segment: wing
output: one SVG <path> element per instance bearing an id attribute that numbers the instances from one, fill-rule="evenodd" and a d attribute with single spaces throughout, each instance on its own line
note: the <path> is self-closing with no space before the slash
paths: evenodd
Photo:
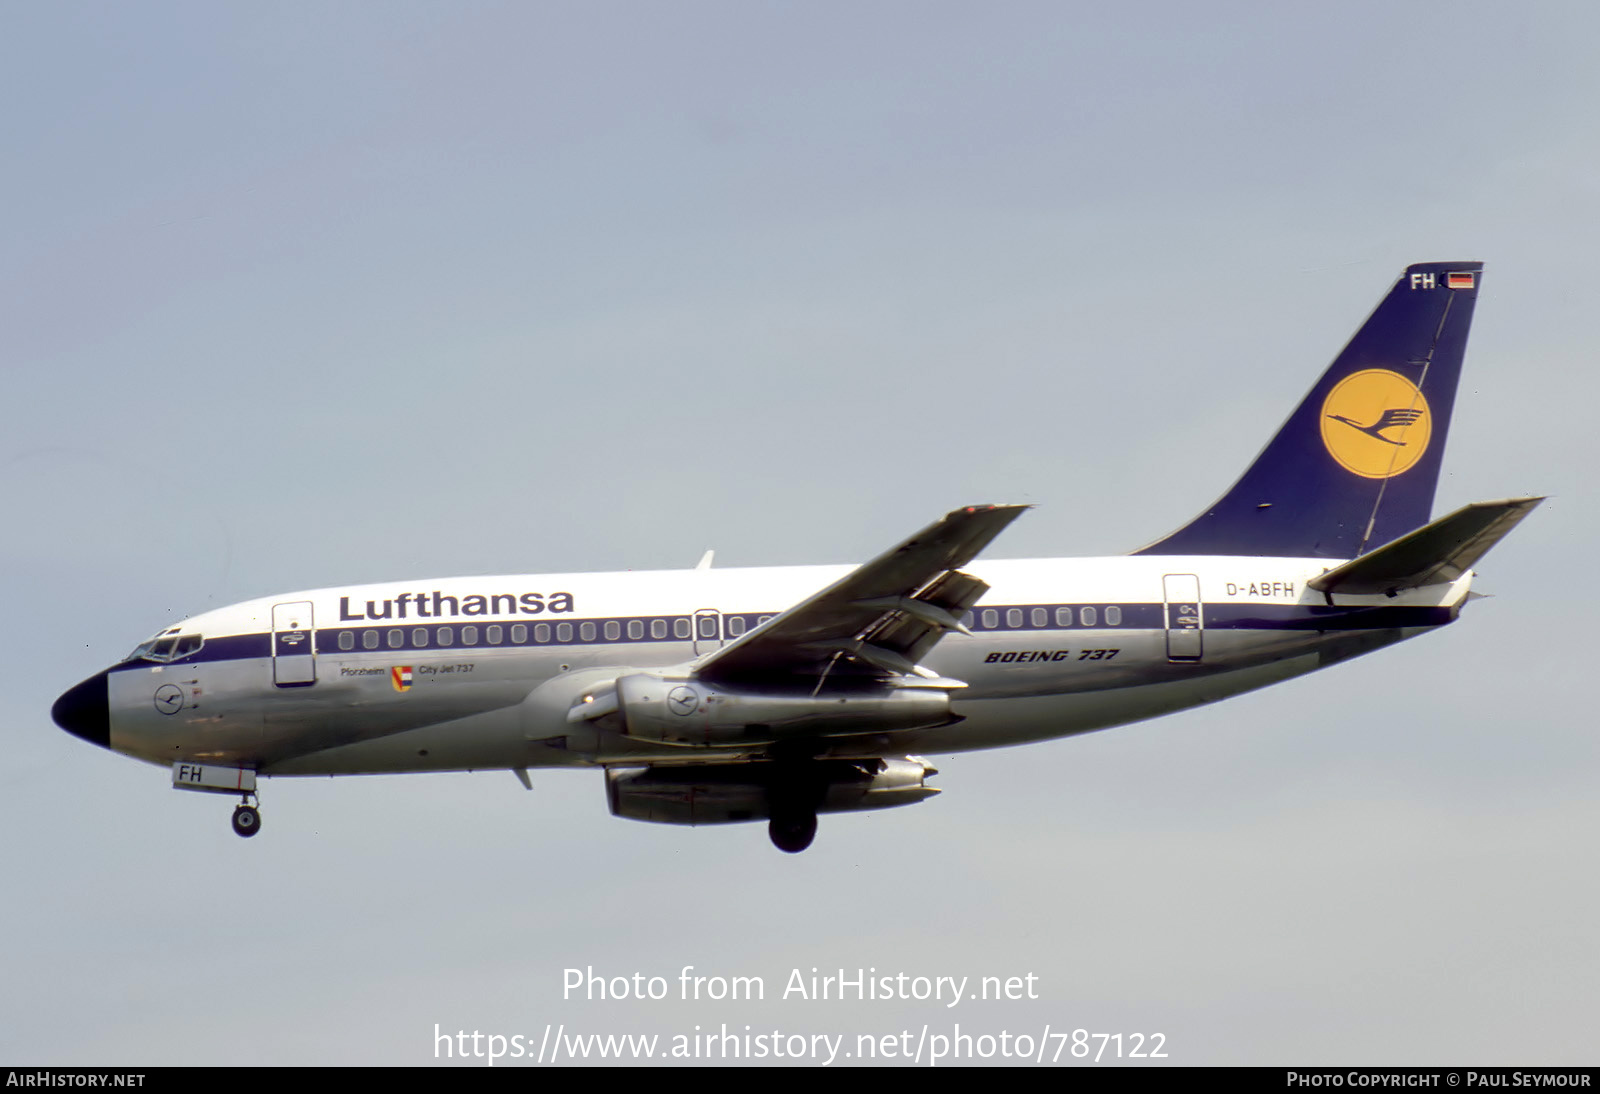
<path id="1" fill-rule="evenodd" d="M 968 633 L 959 618 L 989 589 L 987 583 L 959 571 L 1029 506 L 969 506 L 955 511 L 848 574 L 839 581 L 708 656 L 696 666 L 697 676 L 722 682 L 771 680 L 839 674 L 878 676 L 936 675 L 916 666 L 947 631 Z"/>

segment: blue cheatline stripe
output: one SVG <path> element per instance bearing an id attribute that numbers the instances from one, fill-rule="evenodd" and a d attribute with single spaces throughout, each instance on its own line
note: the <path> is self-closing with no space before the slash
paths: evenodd
<path id="1" fill-rule="evenodd" d="M 1445 607 L 1376 605 L 1372 606 L 1332 607 L 1316 605 L 1231 605 L 1215 614 L 1222 617 L 1216 620 L 1209 606 L 1205 616 L 1205 629 L 1274 630 L 1349 630 L 1427 627 L 1445 625 L 1455 618 L 1454 609 Z"/>
<path id="2" fill-rule="evenodd" d="M 397 626 L 322 628 L 315 633 L 318 655 L 429 653 L 456 655 L 505 648 L 632 646 L 690 642 L 690 637 L 677 637 L 677 624 L 694 625 L 693 615 L 564 619 L 537 623 L 502 621 L 435 623 L 408 622 Z M 1423 606 L 1350 606 L 1202 603 L 1203 630 L 1319 631 L 1431 627 L 1450 623 L 1455 609 Z M 1098 603 L 982 605 L 970 613 L 966 623 L 975 634 L 1071 633 L 1075 632 L 1160 631 L 1167 625 L 1163 603 Z M 195 654 L 170 663 L 175 669 L 187 664 L 268 658 L 271 654 L 271 634 L 261 633 L 208 638 Z M 736 613 L 723 615 L 723 641 L 733 641 L 732 626 L 748 631 L 774 613 Z M 464 643 L 461 631 L 467 626 L 479 629 L 475 643 Z M 652 637 L 652 623 L 664 623 L 668 637 Z M 362 637 L 370 631 L 378 636 L 378 646 L 366 648 Z M 154 662 L 140 660 L 119 665 L 116 669 L 147 667 Z M 354 648 L 341 649 L 340 635 L 349 634 Z M 487 641 L 490 627 L 499 628 L 499 642 Z M 630 624 L 639 624 L 642 637 L 630 637 Z M 399 632 L 401 645 L 389 645 L 390 632 Z M 451 631 L 450 645 L 440 644 L 442 630 Z M 592 627 L 592 637 L 585 637 L 585 627 Z"/>

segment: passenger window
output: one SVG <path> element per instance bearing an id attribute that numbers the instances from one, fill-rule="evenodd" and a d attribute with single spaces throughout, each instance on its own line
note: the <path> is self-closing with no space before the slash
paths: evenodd
<path id="1" fill-rule="evenodd" d="M 582 641 L 587 642 L 592 641 L 596 635 L 596 625 L 592 622 L 587 621 L 580 624 L 580 637 Z"/>
<path id="2" fill-rule="evenodd" d="M 604 636 L 609 641 L 615 641 L 621 637 L 621 626 L 619 622 L 615 620 L 607 620 L 604 625 Z"/>
<path id="3" fill-rule="evenodd" d="M 728 630 L 730 635 L 736 637 L 743 634 L 745 630 L 745 622 L 743 616 L 733 616 L 728 618 Z"/>
<path id="4" fill-rule="evenodd" d="M 401 648 L 404 643 L 404 634 L 402 630 L 398 629 L 392 629 L 387 632 L 387 643 L 389 648 L 396 649 Z"/>
<path id="5" fill-rule="evenodd" d="M 698 621 L 699 637 L 706 639 L 717 637 L 718 623 L 716 616 L 699 616 Z"/>
<path id="6" fill-rule="evenodd" d="M 761 615 L 758 620 L 758 625 L 764 625 L 774 617 L 771 615 Z"/>
<path id="7" fill-rule="evenodd" d="M 478 638 L 478 628 L 472 625 L 462 626 L 461 633 L 461 638 L 464 645 L 472 646 L 477 644 Z"/>
<path id="8" fill-rule="evenodd" d="M 349 631 L 341 631 L 338 636 L 338 648 L 343 651 L 353 650 L 355 646 L 355 637 L 353 632 Z"/>
<path id="9" fill-rule="evenodd" d="M 1042 608 L 1034 608 L 1031 612 L 1031 622 L 1033 627 L 1045 627 L 1048 622 L 1048 613 L 1046 609 Z"/>
<path id="10" fill-rule="evenodd" d="M 1105 608 L 1105 621 L 1108 626 L 1117 626 L 1121 624 L 1122 620 L 1122 612 L 1119 606 L 1112 605 Z"/>
<path id="11" fill-rule="evenodd" d="M 997 627 L 999 618 L 998 613 L 995 609 L 985 609 L 982 613 L 982 626 L 986 629 L 992 629 Z"/>
<path id="12" fill-rule="evenodd" d="M 1067 607 L 1058 607 L 1055 611 L 1055 619 L 1057 627 L 1070 627 L 1073 622 L 1073 613 L 1071 608 Z"/>
<path id="13" fill-rule="evenodd" d="M 429 633 L 427 628 L 419 627 L 412 630 L 412 645 L 416 648 L 422 648 L 428 646 L 429 642 Z"/>
<path id="14" fill-rule="evenodd" d="M 1091 627 L 1095 626 L 1097 622 L 1097 610 L 1093 607 L 1085 607 L 1080 609 L 1079 616 L 1080 623 L 1084 626 Z"/>
<path id="15" fill-rule="evenodd" d="M 551 634 L 551 628 L 549 624 L 541 623 L 534 626 L 534 639 L 536 643 L 544 644 L 549 642 Z"/>
<path id="16" fill-rule="evenodd" d="M 1021 609 L 1017 608 L 1007 609 L 1006 618 L 1006 623 L 1009 628 L 1017 628 L 1021 626 L 1023 618 L 1023 613 Z"/>
<path id="17" fill-rule="evenodd" d="M 627 630 L 629 639 L 634 640 L 642 639 L 644 635 L 644 625 L 641 620 L 636 619 L 628 621 Z"/>
<path id="18" fill-rule="evenodd" d="M 567 642 L 571 641 L 573 628 L 571 624 L 563 622 L 557 625 L 556 632 L 558 642 Z"/>
<path id="19" fill-rule="evenodd" d="M 665 639 L 668 635 L 668 628 L 667 621 L 663 619 L 655 619 L 651 621 L 650 631 L 652 639 Z"/>
<path id="20" fill-rule="evenodd" d="M 380 634 L 375 630 L 365 630 L 362 635 L 362 646 L 366 649 L 375 649 L 379 646 L 380 640 Z"/>
<path id="21" fill-rule="evenodd" d="M 528 635 L 528 629 L 526 625 L 522 624 L 518 624 L 511 627 L 511 642 L 519 645 L 526 644 Z"/>
<path id="22" fill-rule="evenodd" d="M 437 632 L 437 644 L 440 646 L 452 646 L 454 639 L 453 628 L 449 626 L 441 626 Z"/>
<path id="23" fill-rule="evenodd" d="M 691 628 L 689 619 L 685 617 L 678 617 L 673 622 L 673 627 L 675 636 L 680 639 L 688 639 L 691 635 Z"/>
<path id="24" fill-rule="evenodd" d="M 503 628 L 499 625 L 491 625 L 486 628 L 486 643 L 493 645 L 497 645 L 501 643 L 503 639 Z"/>

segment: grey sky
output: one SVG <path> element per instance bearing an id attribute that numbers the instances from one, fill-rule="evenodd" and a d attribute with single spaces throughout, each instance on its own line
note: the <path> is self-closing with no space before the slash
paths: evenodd
<path id="1" fill-rule="evenodd" d="M 1592 275 L 1600 180 L 1591 5 L 1351 4 L 7 4 L 0 39 L 0 307 L 9 723 L 0 783 L 0 1063 L 431 1063 L 433 1029 L 676 1033 L 723 1023 L 794 1032 L 896 1033 L 899 1029 L 1162 1031 L 1173 1063 L 1593 1063 L 1598 755 L 1581 577 L 1596 543 Z M 1228 485 L 1406 263 L 1454 257 L 1488 262 L 1437 508 L 1527 492 L 1556 495 L 1483 564 L 1484 600 L 1446 632 L 1221 706 L 1026 750 L 938 757 L 940 800 L 879 815 L 828 819 L 805 856 L 777 855 L 759 826 L 683 830 L 611 819 L 596 773 L 538 773 L 530 795 L 507 773 L 267 782 L 261 838 L 235 839 L 224 800 L 171 792 L 165 772 L 87 747 L 49 723 L 52 699 L 173 618 L 256 595 L 393 577 L 686 567 L 713 546 L 720 566 L 860 561 L 959 503 L 1037 503 L 989 553 L 1002 558 L 1121 552 L 1166 533 Z M 791 967 L 1040 977 L 1038 1002 L 960 1006 L 772 1001 Z M 765 1005 L 563 1003 L 562 969 L 590 965 L 606 973 L 764 975 Z"/>

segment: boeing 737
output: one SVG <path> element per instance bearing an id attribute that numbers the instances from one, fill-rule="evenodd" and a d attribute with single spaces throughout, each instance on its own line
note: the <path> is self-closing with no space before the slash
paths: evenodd
<path id="1" fill-rule="evenodd" d="M 1112 558 L 974 561 L 1027 506 L 977 505 L 954 510 L 863 565 L 778 568 L 693 570 L 434 579 L 289 593 L 204 612 L 163 628 L 118 663 L 65 692 L 51 710 L 58 726 L 98 746 L 169 768 L 173 787 L 239 796 L 232 827 L 243 837 L 260 831 L 258 778 L 501 769 L 528 785 L 531 767 L 601 768 L 613 815 L 686 826 L 767 820 L 774 845 L 794 853 L 812 844 L 819 814 L 915 804 L 937 793 L 924 755 L 1011 746 L 1098 730 L 1227 698 L 1335 664 L 1452 623 L 1468 601 L 1475 563 L 1543 499 L 1534 497 L 1479 502 L 1432 521 L 1431 510 L 1483 265 L 1475 261 L 1411 265 L 1235 485 L 1191 522 L 1149 546 Z"/>

